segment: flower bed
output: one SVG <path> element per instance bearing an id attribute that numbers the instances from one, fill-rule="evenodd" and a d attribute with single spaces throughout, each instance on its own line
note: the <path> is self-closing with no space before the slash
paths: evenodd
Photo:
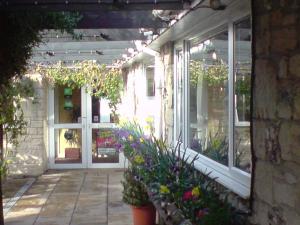
<path id="1" fill-rule="evenodd" d="M 214 187 L 214 179 L 210 179 L 207 174 L 195 173 L 193 165 L 197 157 L 190 158 L 186 155 L 186 151 L 182 149 L 179 143 L 173 148 L 168 147 L 165 142 L 158 140 L 151 135 L 145 135 L 140 126 L 135 123 L 124 123 L 116 133 L 119 141 L 118 148 L 124 152 L 126 158 L 128 158 L 132 166 L 136 172 L 135 179 L 145 185 L 150 199 L 155 206 L 164 222 L 171 225 L 182 224 L 205 225 L 229 225 L 237 224 L 234 219 L 236 214 L 225 199 L 221 200 Z"/>

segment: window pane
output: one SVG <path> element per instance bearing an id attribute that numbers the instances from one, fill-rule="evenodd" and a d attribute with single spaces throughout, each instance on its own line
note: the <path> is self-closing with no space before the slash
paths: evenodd
<path id="1" fill-rule="evenodd" d="M 250 139 L 250 116 L 251 76 L 251 28 L 250 19 L 247 19 L 240 22 L 235 25 L 234 59 L 235 100 L 235 106 L 234 110 L 235 112 L 234 141 L 234 160 L 235 166 L 247 172 L 251 173 L 251 162 Z"/>
<path id="2" fill-rule="evenodd" d="M 147 67 L 146 70 L 147 87 L 147 96 L 155 96 L 155 89 L 154 72 L 154 67 Z"/>
<path id="3" fill-rule="evenodd" d="M 81 123 L 81 93 L 80 89 L 71 89 L 65 86 L 57 86 L 54 90 L 54 112 L 55 116 L 54 121 L 56 124 L 63 123 Z"/>
<path id="4" fill-rule="evenodd" d="M 182 67 L 182 60 L 183 56 L 182 51 L 178 51 L 176 57 L 177 62 L 176 63 L 176 70 L 177 94 L 176 105 L 177 103 L 176 116 L 176 122 L 177 126 L 176 135 L 176 139 L 177 141 L 180 137 L 179 136 L 181 135 L 181 140 L 182 142 L 183 123 L 182 105 L 183 103 L 183 79 L 182 74 L 183 76 Z"/>
<path id="5" fill-rule="evenodd" d="M 228 165 L 228 32 L 225 31 L 203 42 L 191 46 L 190 51 L 189 73 L 190 77 L 189 83 L 190 89 L 189 98 L 190 104 L 189 108 L 190 114 L 190 130 L 189 134 L 190 148 L 203 154 L 212 159 L 225 165 Z"/>

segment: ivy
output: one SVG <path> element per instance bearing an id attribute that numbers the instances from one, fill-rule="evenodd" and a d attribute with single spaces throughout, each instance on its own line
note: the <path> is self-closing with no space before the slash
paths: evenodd
<path id="1" fill-rule="evenodd" d="M 44 68 L 39 67 L 37 70 L 43 74 L 44 74 L 47 79 L 52 86 L 60 85 L 67 86 L 73 89 L 78 88 L 85 87 L 87 92 L 93 96 L 101 98 L 105 98 L 109 101 L 109 105 L 114 115 L 116 115 L 117 106 L 121 101 L 121 95 L 123 82 L 120 69 L 108 68 L 104 65 L 100 65 L 93 61 L 84 61 L 75 64 L 71 67 L 67 66 L 61 62 L 55 65 Z"/>

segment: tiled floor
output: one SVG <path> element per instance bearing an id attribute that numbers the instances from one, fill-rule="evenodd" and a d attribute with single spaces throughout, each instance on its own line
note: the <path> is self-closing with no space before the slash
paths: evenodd
<path id="1" fill-rule="evenodd" d="M 90 170 L 78 170 L 50 171 L 38 178 L 33 185 L 16 204 L 5 217 L 5 224 L 8 225 L 132 225 L 130 208 L 122 202 L 122 187 L 120 181 L 124 172 L 119 170 L 107 169 L 92 169 Z"/>

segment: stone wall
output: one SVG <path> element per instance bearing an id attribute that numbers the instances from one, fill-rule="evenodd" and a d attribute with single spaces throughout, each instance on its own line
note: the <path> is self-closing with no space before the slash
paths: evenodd
<path id="1" fill-rule="evenodd" d="M 269 1 L 253 0 L 253 34 L 254 38 L 253 42 L 254 46 L 253 59 L 254 68 L 253 129 L 253 155 L 255 162 L 253 177 L 254 181 L 253 190 L 253 215 L 252 219 L 255 224 L 264 225 L 300 225 L 300 34 L 300 0 L 283 0 Z"/>
<path id="2" fill-rule="evenodd" d="M 173 76 L 174 76 L 173 71 L 174 64 L 173 59 L 174 55 L 173 54 L 174 44 L 173 42 L 169 42 L 160 48 L 160 58 L 163 68 L 161 68 L 163 71 L 162 76 L 163 74 L 162 87 L 162 119 L 163 137 L 168 143 L 172 143 L 173 141 L 173 131 L 174 121 L 173 117 L 174 113 L 174 108 L 173 97 L 174 93 Z"/>
<path id="3" fill-rule="evenodd" d="M 25 135 L 21 136 L 19 139 L 19 145 L 16 147 L 8 144 L 8 157 L 12 162 L 9 166 L 9 174 L 13 176 L 24 175 L 34 176 L 42 174 L 46 170 L 47 166 L 48 133 L 47 130 L 47 86 L 42 80 L 42 76 L 38 74 L 34 74 L 29 77 L 34 81 L 34 85 L 37 96 L 37 103 L 33 103 L 31 99 L 24 99 L 22 103 L 22 108 L 24 111 L 24 117 L 28 124 Z"/>

